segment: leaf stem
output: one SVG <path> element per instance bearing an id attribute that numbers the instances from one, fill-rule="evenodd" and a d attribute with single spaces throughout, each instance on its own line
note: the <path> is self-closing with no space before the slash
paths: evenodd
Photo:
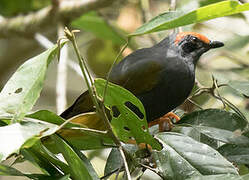
<path id="1" fill-rule="evenodd" d="M 105 112 L 105 107 L 103 103 L 105 101 L 103 101 L 99 103 L 96 92 L 94 88 L 93 82 L 84 59 L 81 57 L 78 46 L 77 45 L 74 33 L 75 31 L 71 31 L 70 32 L 68 28 L 65 28 L 64 33 L 65 31 L 66 36 L 72 43 L 78 59 L 79 63 L 81 69 L 87 85 L 90 94 L 93 102 L 96 108 L 96 112 L 103 121 L 107 130 L 108 135 L 110 136 L 116 145 L 117 145 L 123 160 L 128 180 L 131 180 L 131 177 L 126 159 L 124 152 L 124 149 L 122 148 L 120 140 L 115 136 L 108 118 Z M 121 54 L 128 45 L 129 38 L 127 42 L 125 45 L 119 53 L 114 62 L 112 66 L 113 67 L 116 63 L 117 60 Z M 107 77 L 107 81 L 104 93 L 103 100 L 108 86 L 108 81 L 110 74 L 110 70 Z"/>

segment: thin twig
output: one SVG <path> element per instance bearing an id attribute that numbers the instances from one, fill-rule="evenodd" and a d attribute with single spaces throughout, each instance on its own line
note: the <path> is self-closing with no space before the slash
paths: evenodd
<path id="1" fill-rule="evenodd" d="M 189 98 L 186 99 L 190 102 L 190 103 L 194 105 L 200 109 L 203 110 L 203 108 L 198 104 Z"/>
<path id="2" fill-rule="evenodd" d="M 124 163 L 125 169 L 127 176 L 128 180 L 131 180 L 131 177 L 126 159 L 123 148 L 122 148 L 120 140 L 117 138 L 112 130 L 112 128 L 107 116 L 105 112 L 105 108 L 103 103 L 99 103 L 97 97 L 96 93 L 93 89 L 93 84 L 92 84 L 90 75 L 85 62 L 84 63 L 84 59 L 81 56 L 77 45 L 74 33 L 74 31 L 69 31 L 66 27 L 64 31 L 66 35 L 66 36 L 72 43 L 78 59 L 79 63 L 81 69 L 87 85 L 90 94 L 93 102 L 96 108 L 96 112 L 103 121 L 106 127 L 108 135 L 111 137 L 114 142 L 119 148 L 120 153 Z M 128 43 L 127 41 L 126 46 L 127 48 Z M 115 62 L 112 64 L 115 64 L 116 63 L 116 59 Z M 120 54 L 123 52 L 121 51 L 122 52 L 118 54 Z M 115 58 L 117 59 L 119 57 Z"/>
<path id="3" fill-rule="evenodd" d="M 145 168 L 150 170 L 151 171 L 155 173 L 163 179 L 165 178 L 160 174 L 159 170 L 146 165 L 141 163 L 138 164 Z"/>
<path id="4" fill-rule="evenodd" d="M 119 140 L 114 134 L 110 123 L 107 117 L 105 112 L 104 112 L 101 104 L 99 104 L 98 99 L 96 93 L 93 88 L 93 83 L 88 70 L 87 67 L 87 66 L 84 60 L 80 54 L 78 46 L 76 42 L 75 36 L 74 33 L 76 31 L 69 31 L 68 28 L 65 28 L 64 33 L 65 31 L 66 36 L 72 43 L 77 56 L 78 61 L 85 80 L 90 94 L 94 105 L 96 108 L 96 112 L 103 121 L 105 126 L 108 131 L 109 136 L 113 139 L 114 143 L 118 145 L 119 146 L 121 146 L 121 144 Z"/>
<path id="5" fill-rule="evenodd" d="M 116 65 L 117 61 L 123 52 L 128 46 L 129 42 L 129 38 L 126 43 L 122 48 L 116 57 L 107 75 L 106 82 L 104 90 L 102 102 L 104 103 L 105 98 L 107 90 L 110 77 L 111 72 L 114 66 Z"/>
<path id="6" fill-rule="evenodd" d="M 119 171 L 120 168 L 118 168 L 116 169 L 101 177 L 100 180 L 107 178 L 113 174 Z"/>

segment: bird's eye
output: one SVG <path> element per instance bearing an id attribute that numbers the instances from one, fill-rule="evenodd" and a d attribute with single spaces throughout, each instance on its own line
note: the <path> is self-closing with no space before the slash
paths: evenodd
<path id="1" fill-rule="evenodd" d="M 187 42 L 182 45 L 182 48 L 184 52 L 189 53 L 194 51 L 195 50 L 200 48 L 201 47 L 200 40 L 199 42 L 198 38 L 194 37 L 191 37 L 188 41 L 187 39 Z"/>

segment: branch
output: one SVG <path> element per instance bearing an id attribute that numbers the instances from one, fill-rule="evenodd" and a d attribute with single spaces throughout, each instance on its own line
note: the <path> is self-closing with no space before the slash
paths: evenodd
<path id="1" fill-rule="evenodd" d="M 92 10 L 95 10 L 104 7 L 106 7 L 111 4 L 115 0 L 83 0 L 79 1 L 62 1 L 57 9 L 52 6 L 52 5 L 44 8 L 36 12 L 25 15 L 20 15 L 16 17 L 8 18 L 0 17 L 0 38 L 4 38 L 20 36 L 25 37 L 32 37 L 35 33 L 40 31 L 42 29 L 46 29 L 50 27 L 57 27 L 58 22 L 70 22 L 75 19 L 79 17 L 83 14 Z"/>

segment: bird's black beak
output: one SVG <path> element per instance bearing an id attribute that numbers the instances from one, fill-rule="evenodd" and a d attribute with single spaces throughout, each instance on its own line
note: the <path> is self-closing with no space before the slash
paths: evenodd
<path id="1" fill-rule="evenodd" d="M 211 41 L 210 44 L 209 44 L 211 49 L 218 48 L 224 46 L 224 43 L 223 43 L 219 41 Z"/>

